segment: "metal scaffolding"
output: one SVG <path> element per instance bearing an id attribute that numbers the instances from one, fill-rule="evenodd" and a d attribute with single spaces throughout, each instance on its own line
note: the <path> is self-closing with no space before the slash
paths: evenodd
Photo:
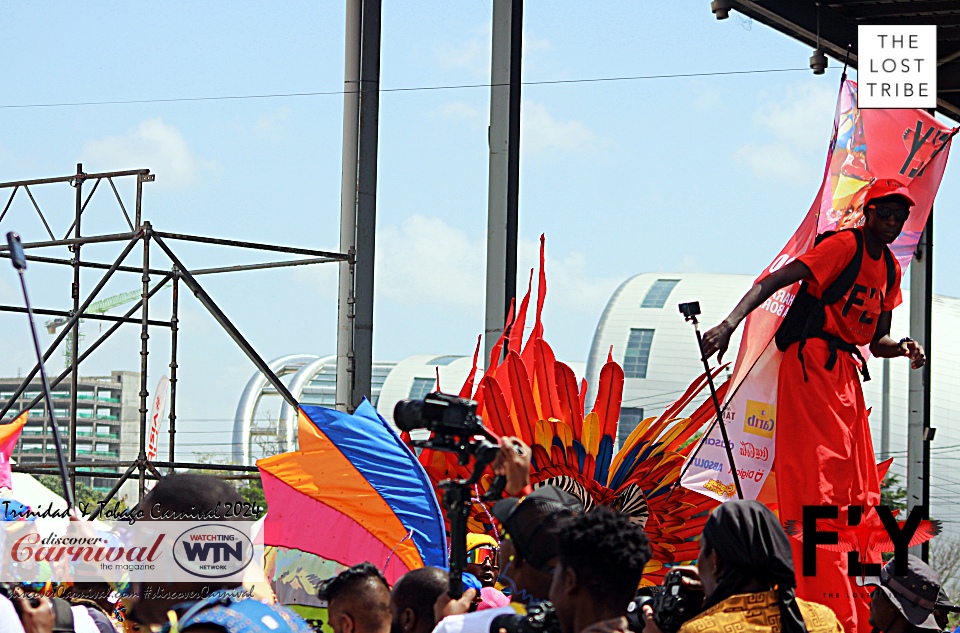
<path id="1" fill-rule="evenodd" d="M 49 383 L 51 390 L 69 377 L 71 388 L 68 473 L 70 486 L 75 490 L 77 475 L 118 479 L 103 501 L 111 500 L 126 480 L 135 474 L 139 480 L 139 499 L 145 494 L 145 480 L 162 478 L 158 469 L 209 469 L 212 465 L 177 461 L 175 455 L 179 289 L 182 281 L 286 401 L 296 408 L 299 404 L 286 387 L 201 286 L 197 278 L 203 275 L 328 263 L 346 263 L 352 276 L 356 258 L 349 254 L 159 231 L 142 218 L 143 183 L 153 181 L 155 176 L 147 169 L 85 174 L 78 163 L 76 173 L 68 176 L 0 183 L 0 190 L 13 189 L 0 215 L 1 224 L 19 191 L 23 189 L 47 232 L 50 241 L 24 243 L 22 248 L 29 253 L 41 249 L 66 247 L 72 255 L 69 259 L 27 254 L 27 261 L 72 267 L 71 310 L 34 309 L 35 314 L 63 317 L 67 319 L 56 338 L 43 355 L 45 362 L 65 339 L 69 339 L 68 367 Z M 87 461 L 77 459 L 77 399 L 80 364 L 124 324 L 138 324 L 140 329 L 139 456 L 132 462 L 91 458 Z M 167 328 L 171 334 L 168 461 L 147 459 L 147 368 L 151 327 Z M 180 241 L 239 248 L 297 256 L 288 260 L 190 270 L 181 261 L 169 244 Z M 121 317 L 84 312 L 116 272 L 140 274 L 142 287 L 139 301 Z M 116 233 L 82 236 L 81 220 L 89 202 L 103 180 L 110 185 L 128 230 Z M 76 188 L 72 222 L 61 240 L 57 238 L 30 188 L 64 183 Z M 123 249 L 112 263 L 81 260 L 81 247 L 91 243 L 124 243 Z M 81 353 L 79 349 L 79 325 L 81 318 L 111 322 L 111 326 Z M 171 316 L 169 320 L 150 318 L 150 300 L 169 282 L 172 286 Z M 133 219 L 129 215 L 113 179 L 136 177 L 136 195 Z M 41 368 L 37 364 L 23 379 L 19 387 L 0 408 L 1 419 L 28 387 Z M 85 297 L 81 299 L 80 272 L 83 268 L 107 271 Z M 253 479 L 258 469 L 251 466 L 216 465 L 215 469 L 240 473 L 225 477 L 231 479 Z M 54 474 L 57 466 L 54 462 L 29 465 L 17 465 L 14 470 L 36 474 Z M 151 267 L 150 244 L 156 245 L 168 261 L 169 269 Z M 124 264 L 138 244 L 142 246 L 140 266 Z M 0 304 L 0 312 L 27 312 L 24 307 Z M 43 401 L 40 393 L 21 410 L 28 410 Z M 11 258 L 7 246 L 0 246 L 0 258 Z M 96 468 L 126 468 L 122 474 Z M 93 182 L 84 199 L 84 185 Z"/>

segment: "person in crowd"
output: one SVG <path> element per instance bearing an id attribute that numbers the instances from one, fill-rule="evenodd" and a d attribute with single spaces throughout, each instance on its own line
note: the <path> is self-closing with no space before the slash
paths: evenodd
<path id="1" fill-rule="evenodd" d="M 531 450 L 518 438 L 502 438 L 501 454 L 494 466 L 494 472 L 507 476 L 507 491 L 524 496 L 501 499 L 494 505 L 493 515 L 501 525 L 501 540 L 499 554 L 500 581 L 511 590 L 511 604 L 505 607 L 488 609 L 468 614 L 469 607 L 476 593 L 468 589 L 459 600 L 452 600 L 447 593 L 441 594 L 435 605 L 435 616 L 438 622 L 435 633 L 488 633 L 490 624 L 494 618 L 507 613 L 525 613 L 525 606 L 547 600 L 552 578 L 552 568 L 556 564 L 559 530 L 565 520 L 583 511 L 583 504 L 575 497 L 554 486 L 543 486 L 531 491 L 529 480 Z"/>
<path id="2" fill-rule="evenodd" d="M 802 522 L 803 507 L 810 505 L 873 506 L 880 505 L 880 482 L 858 369 L 866 375 L 866 364 L 857 346 L 867 346 L 875 358 L 905 357 L 916 370 L 925 364 L 924 349 L 908 337 L 891 338 L 892 311 L 902 302 L 900 266 L 888 247 L 899 237 L 915 203 L 907 187 L 893 179 L 881 179 L 872 183 L 864 194 L 863 227 L 838 231 L 778 270 L 758 280 L 724 321 L 704 334 L 703 345 L 706 359 L 718 352 L 721 359 L 738 324 L 776 292 L 804 279 L 810 292 L 797 294 L 783 323 L 798 325 L 778 333 L 778 343 L 785 350 L 779 370 L 776 429 L 776 472 L 789 474 L 789 484 L 776 486 L 780 520 Z M 869 606 L 847 574 L 846 554 L 817 550 L 817 576 L 798 576 L 798 595 L 823 602 L 833 608 L 847 629 L 855 629 L 866 620 Z M 802 543 L 795 538 L 791 541 L 795 567 L 802 562 Z"/>
<path id="3" fill-rule="evenodd" d="M 370 563 L 365 562 L 349 568 L 322 583 L 318 594 L 321 600 L 327 601 L 328 609 L 328 622 L 335 633 L 391 633 L 391 592 L 385 579 L 378 569 Z"/>
<path id="4" fill-rule="evenodd" d="M 142 584 L 134 585 L 127 612 L 133 622 L 150 627 L 161 626 L 162 633 L 169 633 L 176 620 L 176 633 L 313 633 L 302 618 L 282 606 L 266 604 L 244 595 L 242 583 L 236 580 L 216 583 L 194 583 L 186 582 Z M 139 504 L 147 521 L 151 516 L 151 509 L 157 517 L 170 512 L 177 514 L 212 510 L 219 505 L 243 504 L 243 499 L 232 485 L 213 476 L 194 474 L 173 474 L 161 479 Z M 159 595 L 194 595 L 195 599 L 183 602 L 181 598 L 156 597 Z M 244 627 L 243 621 L 256 622 L 254 628 Z M 172 619 L 171 612 L 177 617 Z"/>
<path id="5" fill-rule="evenodd" d="M 391 617 L 390 633 L 430 633 L 436 625 L 433 606 L 439 596 L 447 591 L 448 583 L 448 574 L 444 570 L 434 567 L 425 567 L 408 572 L 397 581 L 390 594 L 389 609 Z"/>
<path id="6" fill-rule="evenodd" d="M 908 555 L 908 567 L 906 576 L 898 576 L 895 572 L 895 560 L 890 560 L 882 569 L 879 578 L 869 579 L 863 584 L 876 587 L 871 594 L 870 613 L 869 622 L 874 629 L 883 633 L 901 633 L 927 631 L 941 631 L 942 627 L 938 623 L 935 615 L 941 591 L 940 579 L 937 573 L 920 559 L 912 555 Z"/>
<path id="7" fill-rule="evenodd" d="M 555 609 L 562 633 L 625 633 L 629 630 L 626 616 L 628 607 L 641 580 L 644 568 L 652 554 L 647 537 L 640 526 L 618 511 L 603 506 L 599 506 L 566 522 L 558 534 L 558 562 L 553 570 L 549 597 Z"/>
<path id="8" fill-rule="evenodd" d="M 941 586 L 934 614 L 937 623 L 941 630 L 947 630 L 950 614 L 960 612 L 960 607 L 952 601 Z"/>
<path id="9" fill-rule="evenodd" d="M 25 633 L 24 626 L 12 600 L 0 593 L 0 624 L 4 627 L 2 630 L 11 633 Z M 45 604 L 40 617 L 49 619 L 49 623 L 43 622 L 39 630 L 33 626 L 25 632 L 27 633 L 45 633 L 51 629 L 53 624 L 53 614 L 48 604 Z M 33 608 L 31 608 L 28 618 L 34 618 Z"/>
<path id="10" fill-rule="evenodd" d="M 827 606 L 802 600 L 795 597 L 796 578 L 788 538 L 774 514 L 760 502 L 749 500 L 734 500 L 724 503 L 715 509 L 705 525 L 700 541 L 697 569 L 689 571 L 691 584 L 700 585 L 705 597 L 702 613 L 684 624 L 678 633 L 720 633 L 726 631 L 748 631 L 755 633 L 842 633 L 844 629 L 833 612 Z M 646 604 L 643 608 L 644 633 L 662 633 L 654 620 L 652 607 Z"/>
<path id="11" fill-rule="evenodd" d="M 498 561 L 499 545 L 493 537 L 485 534 L 468 533 L 467 538 L 467 562 L 465 570 L 475 576 L 480 582 L 483 587 L 493 587 L 497 580 L 499 573 Z"/>

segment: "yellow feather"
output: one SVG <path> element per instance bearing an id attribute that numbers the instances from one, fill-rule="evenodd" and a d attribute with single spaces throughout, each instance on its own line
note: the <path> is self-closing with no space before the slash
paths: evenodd
<path id="1" fill-rule="evenodd" d="M 555 436 L 559 437 L 561 442 L 566 448 L 570 448 L 572 446 L 573 436 L 573 430 L 569 425 L 555 418 L 550 418 L 550 422 L 553 426 Z"/>
<path id="2" fill-rule="evenodd" d="M 538 420 L 536 424 L 535 435 L 535 442 L 544 448 L 549 455 L 550 452 L 554 433 L 549 422 L 542 420 Z"/>
<path id="3" fill-rule="evenodd" d="M 589 455 L 596 457 L 599 451 L 600 437 L 600 420 L 597 413 L 592 412 L 584 418 L 581 442 Z"/>

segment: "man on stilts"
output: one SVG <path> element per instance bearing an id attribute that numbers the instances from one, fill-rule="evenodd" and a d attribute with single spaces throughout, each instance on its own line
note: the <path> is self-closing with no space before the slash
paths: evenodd
<path id="1" fill-rule="evenodd" d="M 841 507 L 841 522 L 845 523 L 846 505 L 877 506 L 880 501 L 880 483 L 858 371 L 867 377 L 866 364 L 857 347 L 869 345 L 871 355 L 883 358 L 908 357 L 914 370 L 926 363 L 923 347 L 906 337 L 898 341 L 890 337 L 891 311 L 902 302 L 899 265 L 887 248 L 900 234 L 915 202 L 906 187 L 896 180 L 882 179 L 871 184 L 864 199 L 864 225 L 824 237 L 813 249 L 756 283 L 724 321 L 703 336 L 706 357 L 726 352 L 731 335 L 744 318 L 778 290 L 803 280 L 803 285 L 776 339 L 784 354 L 779 371 L 777 402 L 776 461 L 778 506 L 781 521 L 801 524 L 804 505 L 836 505 Z M 846 554 L 817 550 L 817 576 L 806 577 L 798 573 L 797 596 L 831 606 L 849 633 L 868 625 L 869 601 L 848 575 Z M 802 542 L 791 539 L 796 570 L 802 570 Z"/>

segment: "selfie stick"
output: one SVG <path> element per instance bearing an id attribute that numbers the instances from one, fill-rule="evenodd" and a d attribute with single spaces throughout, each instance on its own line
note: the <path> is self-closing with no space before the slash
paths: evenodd
<path id="1" fill-rule="evenodd" d="M 699 323 L 696 317 L 700 312 L 699 301 L 690 303 L 680 304 L 680 310 L 686 321 L 692 322 L 694 328 L 712 399 L 716 412 L 724 444 L 733 476 L 738 498 L 742 500 L 744 498 L 741 487 L 739 475 L 734 462 L 732 447 L 727 434 L 722 411 L 713 380 L 709 363 L 704 350 L 702 337 L 698 327 Z"/>
<path id="2" fill-rule="evenodd" d="M 32 309 L 29 300 L 25 280 L 24 271 L 26 267 L 26 261 L 19 235 L 12 231 L 7 233 L 7 241 L 11 258 L 14 268 L 18 271 L 23 292 L 35 350 L 37 357 L 44 396 L 52 428 L 61 478 L 63 485 L 64 493 L 69 509 L 73 509 L 76 505 L 72 488 L 69 486 L 66 461 L 63 450 L 59 428 L 55 416 L 53 404 L 34 320 Z"/>

